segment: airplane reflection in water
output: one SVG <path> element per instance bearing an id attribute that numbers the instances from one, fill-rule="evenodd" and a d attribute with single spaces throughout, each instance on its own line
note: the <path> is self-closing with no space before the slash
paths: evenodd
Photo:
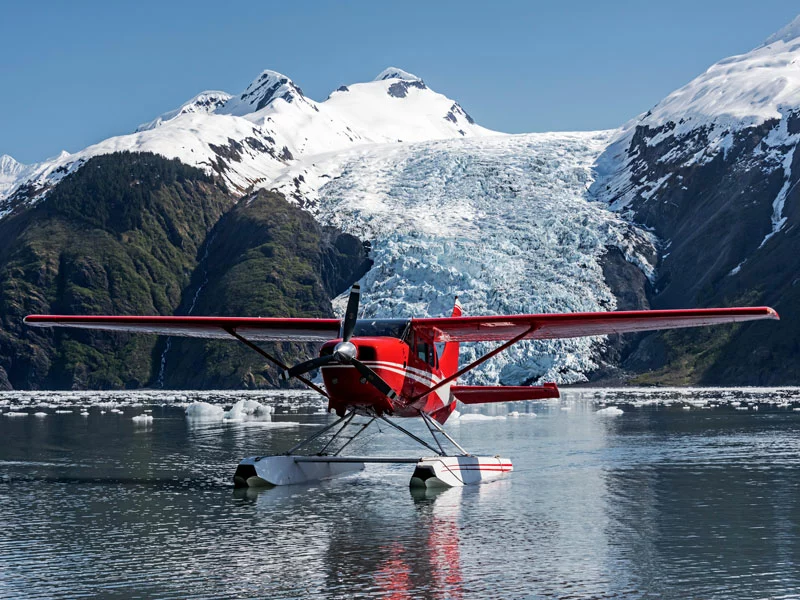
<path id="1" fill-rule="evenodd" d="M 318 535 L 302 534 L 306 554 L 311 550 L 306 544 L 313 543 L 318 546 L 315 559 L 325 564 L 318 563 L 312 568 L 321 568 L 328 572 L 326 590 L 334 595 L 338 588 L 348 589 L 347 582 L 370 577 L 374 585 L 369 591 L 392 600 L 408 600 L 421 597 L 459 599 L 469 596 L 464 587 L 461 552 L 460 525 L 463 504 L 483 503 L 500 493 L 508 493 L 508 481 L 499 481 L 471 487 L 410 489 L 412 513 L 400 515 L 383 510 L 380 502 L 364 504 L 364 509 L 355 516 L 351 513 L 346 523 L 330 522 L 321 527 L 311 527 Z M 271 514 L 278 503 L 299 492 L 296 488 L 277 487 L 273 488 L 241 488 L 234 492 L 237 498 L 248 499 L 261 511 Z M 410 526 L 393 539 L 386 539 L 386 531 L 396 531 L 385 526 L 385 521 L 402 518 Z M 285 548 L 286 539 L 277 546 Z"/>

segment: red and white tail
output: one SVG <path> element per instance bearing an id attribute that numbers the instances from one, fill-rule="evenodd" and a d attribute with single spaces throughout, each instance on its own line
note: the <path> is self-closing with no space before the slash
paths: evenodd
<path id="1" fill-rule="evenodd" d="M 459 348 L 459 342 L 447 342 L 440 356 L 440 365 L 443 375 L 447 377 L 455 373 L 458 368 Z M 453 318 L 462 316 L 462 305 L 456 296 L 451 316 Z"/>
<path id="2" fill-rule="evenodd" d="M 453 310 L 451 316 L 452 317 L 461 317 L 462 315 L 462 306 L 457 296 L 455 298 Z"/>

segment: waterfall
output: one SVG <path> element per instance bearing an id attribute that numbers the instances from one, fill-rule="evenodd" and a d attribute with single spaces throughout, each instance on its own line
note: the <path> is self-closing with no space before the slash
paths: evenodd
<path id="1" fill-rule="evenodd" d="M 216 235 L 215 231 L 206 244 L 203 256 L 200 261 L 200 264 L 203 265 L 203 280 L 196 290 L 186 315 L 191 315 L 193 312 L 202 291 L 208 283 L 208 265 L 207 261 L 210 247 Z M 164 389 L 164 377 L 166 368 L 167 356 L 171 348 L 172 337 L 170 335 L 167 340 L 161 355 L 159 372 L 156 384 L 159 388 Z"/>

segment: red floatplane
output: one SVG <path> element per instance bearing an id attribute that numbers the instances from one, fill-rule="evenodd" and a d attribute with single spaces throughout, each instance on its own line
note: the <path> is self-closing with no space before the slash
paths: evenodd
<path id="1" fill-rule="evenodd" d="M 463 316 L 457 299 L 451 317 L 396 319 L 357 319 L 360 291 L 358 283 L 351 290 L 344 319 L 165 316 L 79 316 L 29 315 L 24 322 L 41 328 L 55 326 L 205 338 L 235 338 L 280 368 L 284 378 L 295 378 L 328 399 L 328 406 L 339 418 L 282 454 L 244 458 L 234 474 L 235 486 L 284 485 L 328 478 L 361 470 L 366 463 L 415 463 L 411 486 L 460 486 L 497 478 L 513 469 L 509 458 L 474 456 L 462 448 L 442 427 L 455 408 L 456 400 L 469 404 L 557 398 L 560 394 L 555 383 L 541 386 L 460 386 L 456 379 L 522 340 L 548 339 L 615 334 L 780 318 L 770 307 L 755 307 L 486 316 Z M 410 458 L 353 456 L 342 454 L 346 447 L 376 420 L 390 425 L 430 451 L 431 456 Z M 319 356 L 290 367 L 255 343 L 262 342 L 323 342 Z M 459 344 L 463 342 L 501 342 L 496 348 L 459 369 Z M 430 434 L 428 442 L 395 422 L 395 418 L 421 418 Z M 319 369 L 325 389 L 304 376 Z M 322 446 L 313 453 L 298 453 L 315 441 Z"/>

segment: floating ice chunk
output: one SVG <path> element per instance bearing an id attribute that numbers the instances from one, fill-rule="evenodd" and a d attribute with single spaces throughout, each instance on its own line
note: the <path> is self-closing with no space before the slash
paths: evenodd
<path id="1" fill-rule="evenodd" d="M 624 411 L 615 406 L 611 406 L 598 410 L 595 414 L 602 417 L 617 417 L 623 415 Z"/>
<path id="2" fill-rule="evenodd" d="M 565 412 L 573 410 L 572 409 L 572 407 L 568 406 L 561 406 L 560 409 L 561 411 L 565 411 Z"/>
<path id="3" fill-rule="evenodd" d="M 84 417 L 88 417 L 89 416 L 89 412 L 84 410 L 80 414 L 80 416 Z"/>
<path id="4" fill-rule="evenodd" d="M 462 422 L 469 421 L 481 421 L 503 419 L 507 417 L 503 416 L 492 416 L 474 413 L 467 414 L 462 414 L 458 420 Z"/>
<path id="5" fill-rule="evenodd" d="M 687 405 L 685 405 L 681 408 L 684 410 L 691 410 L 691 406 Z"/>
<path id="6" fill-rule="evenodd" d="M 132 417 L 132 421 L 136 424 L 147 424 L 153 422 L 153 416 L 146 414 L 143 414 Z"/>
<path id="7" fill-rule="evenodd" d="M 55 413 L 58 414 L 73 414 L 73 411 L 71 410 L 56 410 Z"/>
<path id="8" fill-rule="evenodd" d="M 272 407 L 265 406 L 258 402 L 253 400 L 240 400 L 234 404 L 230 410 L 225 413 L 224 419 L 228 421 L 271 421 L 271 416 L 274 411 Z"/>
<path id="9" fill-rule="evenodd" d="M 4 416 L 11 417 L 25 417 L 29 415 L 29 413 L 25 412 L 14 411 L 10 411 L 5 413 L 4 412 Z"/>
<path id="10" fill-rule="evenodd" d="M 461 413 L 457 410 L 453 410 L 453 411 L 450 416 L 450 419 L 457 420 L 461 417 Z"/>
<path id="11" fill-rule="evenodd" d="M 509 419 L 510 418 L 519 418 L 520 415 L 519 411 L 513 411 L 508 414 Z"/>
<path id="12" fill-rule="evenodd" d="M 42 418 L 48 416 L 48 414 L 47 412 L 39 411 L 37 412 L 35 412 L 34 415 L 36 417 Z"/>
<path id="13" fill-rule="evenodd" d="M 200 421 L 222 421 L 226 412 L 224 410 L 221 406 L 209 404 L 210 403 L 199 401 L 201 402 L 195 402 L 188 406 L 185 411 L 186 416 L 188 419 Z"/>

